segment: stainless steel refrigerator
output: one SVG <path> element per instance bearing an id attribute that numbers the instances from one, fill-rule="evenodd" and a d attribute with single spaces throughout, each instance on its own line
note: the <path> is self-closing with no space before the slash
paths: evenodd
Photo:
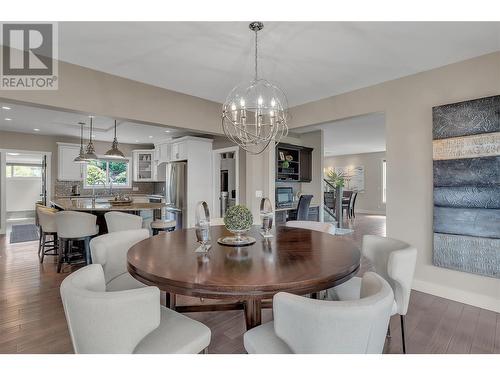
<path id="1" fill-rule="evenodd" d="M 188 166 L 186 161 L 180 161 L 178 162 L 172 162 L 166 163 L 165 176 L 165 201 L 167 205 L 166 212 L 166 218 L 176 220 L 176 229 L 181 229 L 186 227 L 186 223 L 187 217 L 186 213 L 187 203 L 187 170 Z"/>

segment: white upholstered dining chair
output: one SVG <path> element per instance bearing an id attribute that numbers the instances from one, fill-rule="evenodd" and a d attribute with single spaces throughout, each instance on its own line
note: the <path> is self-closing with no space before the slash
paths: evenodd
<path id="1" fill-rule="evenodd" d="M 319 231 L 332 234 L 335 234 L 335 226 L 329 223 L 321 222 L 309 221 L 289 220 L 291 221 L 287 221 L 285 225 L 289 227 L 309 229 L 312 230 Z"/>
<path id="2" fill-rule="evenodd" d="M 417 252 L 416 248 L 400 240 L 384 237 L 372 235 L 366 235 L 363 237 L 362 250 L 362 255 L 368 259 L 372 264 L 375 272 L 386 280 L 392 287 L 394 295 L 394 300 L 391 315 L 399 314 L 401 323 L 402 341 L 403 353 L 406 353 L 405 326 L 405 317 L 407 313 L 416 262 Z M 346 282 L 327 291 L 327 299 L 334 300 L 354 300 L 360 298 L 361 282 L 361 278 L 355 277 Z"/>
<path id="3" fill-rule="evenodd" d="M 129 354 L 133 353 L 150 354 L 186 353 L 193 354 L 204 352 L 210 343 L 211 335 L 210 329 L 201 323 L 160 305 L 160 290 L 154 286 L 122 291 L 106 292 L 104 273 L 101 264 L 93 264 L 84 267 L 66 277 L 60 287 L 61 296 L 73 346 L 75 353 L 87 353 L 104 354 L 118 353 Z"/>
<path id="4" fill-rule="evenodd" d="M 149 231 L 145 229 L 134 230 L 115 232 L 102 235 L 91 240 L 90 246 L 93 262 L 102 265 L 104 272 L 106 287 L 106 291 L 113 291 L 126 290 L 145 287 L 145 285 L 131 276 L 127 269 L 127 253 L 130 248 L 137 243 L 149 237 Z"/>
<path id="5" fill-rule="evenodd" d="M 137 230 L 142 228 L 143 222 L 143 218 L 138 215 L 134 215 L 121 212 L 110 211 L 104 214 L 108 230 L 108 233 L 130 230 Z"/>
<path id="6" fill-rule="evenodd" d="M 372 272 L 366 272 L 362 279 L 361 288 L 361 298 L 353 301 L 328 301 L 311 299 L 283 292 L 275 295 L 273 299 L 273 309 L 274 321 L 256 327 L 245 333 L 244 338 L 244 346 L 249 354 L 262 354 L 309 353 L 326 354 L 343 353 L 347 354 L 382 353 L 390 317 L 393 298 L 393 293 L 389 284 L 380 276 Z"/>

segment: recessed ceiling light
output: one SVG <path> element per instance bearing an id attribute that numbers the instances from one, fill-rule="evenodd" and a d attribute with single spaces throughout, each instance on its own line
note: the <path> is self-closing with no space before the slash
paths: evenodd
<path id="1" fill-rule="evenodd" d="M 17 153 L 8 153 L 8 155 L 13 156 L 18 156 L 21 154 Z"/>
<path id="2" fill-rule="evenodd" d="M 153 136 L 151 135 L 149 135 L 148 138 L 153 138 Z"/>
<path id="3" fill-rule="evenodd" d="M 9 118 L 5 118 L 5 121 L 10 121 L 13 119 Z"/>
<path id="4" fill-rule="evenodd" d="M 166 133 L 169 133 L 171 131 L 169 130 L 165 130 Z"/>
<path id="5" fill-rule="evenodd" d="M 2 109 L 6 110 L 10 110 L 11 108 L 6 106 L 2 106 Z"/>
<path id="6" fill-rule="evenodd" d="M 41 130 L 37 128 L 32 129 L 36 132 L 39 132 Z"/>

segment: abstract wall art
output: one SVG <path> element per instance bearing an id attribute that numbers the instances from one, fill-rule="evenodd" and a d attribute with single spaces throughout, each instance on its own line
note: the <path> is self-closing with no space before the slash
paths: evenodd
<path id="1" fill-rule="evenodd" d="M 433 109 L 433 163 L 434 185 L 434 235 L 433 264 L 441 267 L 493 277 L 500 278 L 500 95 L 435 107 Z"/>
<path id="2" fill-rule="evenodd" d="M 345 185 L 344 189 L 349 190 L 356 192 L 364 192 L 365 188 L 365 179 L 364 166 L 348 166 L 344 167 L 335 167 L 335 172 L 345 177 Z"/>

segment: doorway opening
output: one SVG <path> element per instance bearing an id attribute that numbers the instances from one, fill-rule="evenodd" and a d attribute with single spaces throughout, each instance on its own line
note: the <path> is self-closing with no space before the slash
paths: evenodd
<path id="1" fill-rule="evenodd" d="M 217 218 L 223 217 L 228 208 L 233 206 L 239 204 L 239 147 L 227 147 L 229 148 L 219 149 L 213 151 L 214 165 L 214 185 L 213 210 L 212 217 Z"/>
<path id="2" fill-rule="evenodd" d="M 385 234 L 386 201 L 391 198 L 386 188 L 387 175 L 390 171 L 386 161 L 386 128 L 385 114 L 381 111 L 296 129 L 292 129 L 302 137 L 315 131 L 322 130 L 322 155 L 321 162 L 314 164 L 314 173 L 321 176 L 321 191 L 323 218 L 325 222 L 335 223 L 337 227 L 351 229 L 355 228 L 357 222 L 371 220 L 378 226 L 382 226 Z"/>
<path id="3" fill-rule="evenodd" d="M 36 204 L 46 205 L 50 198 L 50 186 L 47 182 L 50 178 L 50 153 L 21 150 L 0 150 L 0 191 L 1 195 L 0 204 L 0 234 L 6 234 L 9 243 L 22 242 L 29 240 L 38 240 L 36 227 Z"/>

